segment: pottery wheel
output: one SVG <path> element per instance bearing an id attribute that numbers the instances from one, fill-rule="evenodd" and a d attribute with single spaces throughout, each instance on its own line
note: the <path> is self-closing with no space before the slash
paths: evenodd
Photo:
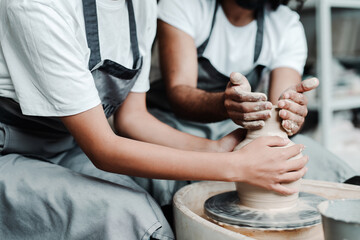
<path id="1" fill-rule="evenodd" d="M 320 214 L 317 210 L 317 205 L 326 199 L 316 195 L 302 192 L 299 193 L 299 198 L 296 206 L 284 209 L 268 210 L 262 210 L 246 207 L 239 204 L 239 199 L 236 191 L 232 191 L 219 194 L 207 199 L 204 205 L 205 214 L 212 219 L 216 221 L 239 226 L 254 228 L 279 229 L 296 229 L 314 225 L 320 223 L 321 219 Z"/>

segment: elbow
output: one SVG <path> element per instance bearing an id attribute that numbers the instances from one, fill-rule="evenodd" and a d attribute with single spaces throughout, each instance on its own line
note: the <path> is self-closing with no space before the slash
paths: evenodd
<path id="1" fill-rule="evenodd" d="M 115 172 L 115 167 L 111 162 L 109 157 L 105 155 L 97 154 L 99 156 L 88 156 L 93 165 L 98 169 L 107 172 Z"/>
<path id="2" fill-rule="evenodd" d="M 171 109 L 173 113 L 174 113 L 176 117 L 183 118 L 183 119 L 187 117 L 185 106 L 185 103 L 180 95 L 179 97 L 177 91 L 173 88 L 172 90 L 168 91 L 167 98 L 170 104 Z"/>
<path id="3" fill-rule="evenodd" d="M 113 136 L 108 136 L 108 138 L 106 139 L 102 139 L 102 141 L 98 141 L 91 146 L 88 145 L 87 147 L 83 148 L 83 150 L 86 155 L 95 167 L 101 170 L 109 172 L 113 172 L 114 167 L 112 162 L 111 161 L 114 157 L 113 153 L 115 148 L 117 147 L 113 144 L 117 141 L 112 137 L 117 135 L 113 134 Z"/>
<path id="4" fill-rule="evenodd" d="M 111 169 L 111 168 L 105 159 L 106 158 L 92 158 L 94 159 L 90 159 L 93 164 L 97 169 L 102 170 L 108 172 L 112 172 Z"/>

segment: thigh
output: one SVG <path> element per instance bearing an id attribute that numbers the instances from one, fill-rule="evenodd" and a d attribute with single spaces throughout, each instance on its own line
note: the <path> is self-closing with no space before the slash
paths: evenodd
<path id="1" fill-rule="evenodd" d="M 5 236 L 9 239 L 148 239 L 161 225 L 151 205 L 151 200 L 147 194 L 114 183 L 83 175 L 57 165 L 15 154 L 9 154 L 0 157 L 0 191 L 2 202 L 0 221 L 0 235 Z M 167 235 L 172 236 L 171 232 Z"/>
<path id="2" fill-rule="evenodd" d="M 119 174 L 107 172 L 96 168 L 83 152 L 80 148 L 74 148 L 65 155 L 58 163 L 60 165 L 75 172 L 83 174 L 115 184 L 122 188 L 126 188 L 143 196 L 143 202 L 139 203 L 131 202 L 131 200 L 127 203 L 129 208 L 134 209 L 139 213 L 144 213 L 140 216 L 146 219 L 148 214 L 154 214 L 159 221 L 162 227 L 156 231 L 153 236 L 157 236 L 160 240 L 167 237 L 172 238 L 172 231 L 162 212 L 160 207 L 147 191 L 145 191 L 149 189 L 144 189 L 143 186 L 138 185 L 133 179 L 133 178 L 126 175 Z M 117 201 L 114 197 L 113 201 Z M 110 196 L 113 193 L 109 192 Z"/>
<path id="3" fill-rule="evenodd" d="M 308 171 L 304 177 L 308 179 L 320 180 L 336 182 L 343 182 L 348 179 L 356 175 L 355 170 L 350 167 L 347 163 L 317 142 L 310 138 L 300 134 L 298 134 L 290 139 L 295 143 L 302 144 L 306 145 L 303 154 L 309 156 L 309 161 L 307 165 Z"/>

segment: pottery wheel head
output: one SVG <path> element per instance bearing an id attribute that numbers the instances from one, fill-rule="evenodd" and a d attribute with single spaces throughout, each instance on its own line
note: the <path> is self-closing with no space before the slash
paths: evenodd
<path id="1" fill-rule="evenodd" d="M 326 199 L 316 195 L 302 192 L 299 195 L 298 203 L 292 208 L 272 210 L 259 210 L 246 207 L 239 204 L 239 199 L 236 191 L 232 191 L 219 194 L 209 198 L 204 205 L 204 211 L 207 216 L 215 221 L 238 226 L 254 228 L 275 229 L 279 230 L 296 229 L 314 225 L 320 223 L 321 219 L 320 215 L 316 207 L 318 204 Z"/>

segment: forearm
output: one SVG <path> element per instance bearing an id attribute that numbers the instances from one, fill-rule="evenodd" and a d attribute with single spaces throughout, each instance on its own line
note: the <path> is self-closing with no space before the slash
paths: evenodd
<path id="1" fill-rule="evenodd" d="M 299 73 L 292 69 L 284 67 L 280 68 L 278 68 L 271 71 L 270 75 L 269 96 L 269 101 L 270 101 L 275 105 L 277 105 L 280 96 L 281 96 L 282 92 L 288 88 L 301 82 L 301 76 Z"/>
<path id="2" fill-rule="evenodd" d="M 285 173 L 296 171 L 303 168 L 305 161 L 286 161 L 300 152 L 300 147 L 297 145 L 287 148 L 279 150 L 279 147 L 285 146 L 288 142 L 281 138 L 277 137 L 258 138 L 238 151 L 223 153 L 213 153 L 195 152 L 173 149 L 166 147 L 124 138 L 114 134 L 109 125 L 105 117 L 101 104 L 96 107 L 72 116 L 62 117 L 62 120 L 81 148 L 93 163 L 97 167 L 105 171 L 149 178 L 184 180 L 210 180 L 250 182 L 274 191 L 281 181 L 280 180 L 279 172 L 284 173 L 284 169 L 283 164 L 288 165 L 285 169 Z M 259 162 L 256 164 L 243 160 L 250 159 Z M 301 176 L 294 177 L 298 178 L 302 176 L 305 171 L 294 173 Z M 275 165 L 282 167 L 274 170 L 274 161 L 278 161 Z M 289 181 L 285 177 L 284 182 Z M 284 190 L 278 189 L 276 190 L 284 192 Z M 262 171 L 259 175 L 257 171 Z M 272 146 L 277 148 L 268 148 Z M 264 168 L 263 165 L 269 166 Z M 275 178 L 275 182 L 271 180 Z"/>
<path id="3" fill-rule="evenodd" d="M 145 102 L 145 93 L 130 93 L 123 104 L 114 115 L 114 123 L 116 131 L 123 136 L 142 141 L 158 144 L 164 146 L 185 150 L 202 151 L 222 151 L 218 145 L 218 141 L 214 141 L 198 137 L 185 133 L 179 131 L 161 122 L 149 113 L 147 110 Z"/>
<path id="4" fill-rule="evenodd" d="M 168 95 L 174 112 L 177 116 L 188 120 L 200 122 L 215 122 L 227 119 L 228 117 L 226 110 L 224 106 L 224 92 L 209 92 L 189 86 L 185 85 L 177 85 L 172 87 Z"/>
<path id="5" fill-rule="evenodd" d="M 210 152 L 219 151 L 216 145 L 217 143 L 211 140 L 194 136 L 177 130 L 161 122 L 146 111 L 134 111 L 131 116 L 121 117 L 117 113 L 115 119 L 115 127 L 118 133 L 122 136 L 137 140 L 161 145 L 178 149 L 186 150 Z"/>
<path id="6" fill-rule="evenodd" d="M 107 171 L 136 176 L 151 178 L 185 180 L 226 180 L 226 173 L 223 166 L 226 162 L 219 159 L 227 159 L 225 156 L 226 153 L 219 153 L 215 154 L 185 151 L 172 149 L 165 147 L 147 143 L 116 137 L 101 153 L 95 156 L 97 167 Z"/>
<path id="7" fill-rule="evenodd" d="M 129 175 L 152 178 L 180 179 L 195 180 L 227 180 L 226 174 L 234 175 L 232 172 L 232 168 L 228 162 L 232 157 L 233 153 L 209 153 L 193 152 L 173 149 L 166 147 L 138 141 L 125 138 L 115 135 L 111 129 L 105 117 L 101 105 L 82 113 L 72 116 L 62 118 L 62 120 L 84 152 L 96 167 L 106 171 Z M 174 138 L 170 134 L 170 138 Z"/>

